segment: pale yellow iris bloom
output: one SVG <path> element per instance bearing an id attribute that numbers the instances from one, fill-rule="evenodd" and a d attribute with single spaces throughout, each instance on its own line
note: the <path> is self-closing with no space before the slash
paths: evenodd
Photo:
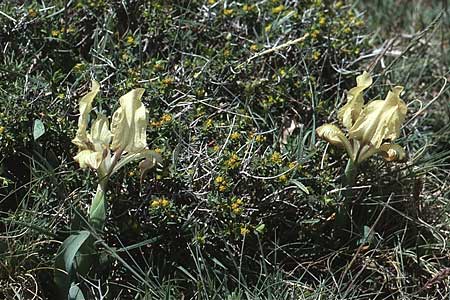
<path id="1" fill-rule="evenodd" d="M 96 120 L 92 123 L 90 131 L 88 131 L 89 115 L 92 109 L 92 104 L 94 99 L 99 91 L 100 87 L 96 81 L 92 81 L 92 88 L 79 102 L 80 113 L 76 135 L 72 142 L 79 147 L 79 152 L 74 158 L 79 164 L 81 168 L 91 168 L 97 170 L 101 177 L 109 176 L 114 173 L 128 162 L 135 160 L 145 159 L 140 165 L 143 171 L 152 167 L 161 159 L 159 154 L 151 150 L 147 149 L 146 132 L 148 121 L 148 114 L 146 109 L 141 100 L 144 90 L 142 89 L 134 89 L 119 99 L 120 106 L 113 115 L 111 126 L 109 126 L 109 122 L 107 117 L 101 114 L 97 114 Z"/>
<path id="2" fill-rule="evenodd" d="M 388 94 L 385 100 L 376 100 L 371 102 L 364 106 L 363 91 L 369 87 L 372 83 L 372 78 L 366 71 L 363 74 L 357 77 L 357 86 L 348 91 L 347 102 L 338 112 L 338 117 L 340 121 L 348 131 L 348 138 L 341 129 L 334 125 L 330 124 L 325 124 L 319 127 L 316 131 L 318 136 L 333 145 L 340 147 L 345 148 L 351 159 L 355 164 L 358 164 L 375 154 L 381 154 L 386 161 L 400 161 L 405 159 L 406 155 L 405 150 L 400 146 L 392 142 L 399 137 L 401 126 L 405 119 L 407 111 L 407 107 L 400 97 L 403 87 L 397 86 L 392 89 Z"/>

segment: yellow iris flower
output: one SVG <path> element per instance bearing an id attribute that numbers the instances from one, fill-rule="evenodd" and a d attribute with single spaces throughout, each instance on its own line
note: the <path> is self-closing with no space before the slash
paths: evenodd
<path id="1" fill-rule="evenodd" d="M 146 134 L 146 130 L 148 122 L 148 114 L 146 109 L 141 100 L 144 90 L 142 89 L 134 89 L 119 99 L 120 107 L 114 112 L 110 127 L 108 118 L 102 114 L 98 114 L 96 119 L 91 126 L 90 131 L 88 131 L 89 115 L 92 109 L 92 105 L 93 101 L 100 89 L 98 82 L 92 80 L 92 87 L 90 92 L 83 96 L 79 103 L 79 107 L 80 113 L 76 135 L 72 142 L 78 146 L 79 152 L 74 158 L 79 164 L 81 168 L 90 168 L 98 170 L 100 176 L 106 176 L 114 173 L 128 162 L 135 160 L 145 159 L 140 165 L 141 169 L 144 171 L 154 166 L 161 158 L 160 154 L 147 149 Z"/>
<path id="2" fill-rule="evenodd" d="M 371 102 L 364 106 L 363 91 L 369 87 L 372 83 L 372 78 L 367 72 L 357 77 L 357 86 L 348 91 L 347 102 L 338 112 L 338 117 L 340 121 L 348 130 L 348 137 L 337 126 L 329 124 L 324 124 L 316 129 L 317 135 L 331 144 L 336 146 L 345 148 L 354 164 L 358 164 L 375 154 L 381 154 L 386 161 L 400 161 L 405 159 L 406 155 L 405 150 L 400 146 L 392 142 L 399 137 L 401 126 L 405 119 L 407 111 L 406 104 L 399 97 L 404 88 L 400 86 L 395 87 L 388 94 L 385 100 L 376 100 Z"/>

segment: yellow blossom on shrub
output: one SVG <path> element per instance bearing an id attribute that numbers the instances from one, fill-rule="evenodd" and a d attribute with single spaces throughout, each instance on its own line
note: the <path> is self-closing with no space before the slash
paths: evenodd
<path id="1" fill-rule="evenodd" d="M 258 51 L 258 45 L 254 44 L 253 43 L 250 47 L 250 51 L 254 52 Z"/>
<path id="2" fill-rule="evenodd" d="M 130 36 L 127 37 L 126 41 L 128 45 L 133 45 L 135 41 L 134 37 L 130 35 Z"/>
<path id="3" fill-rule="evenodd" d="M 285 183 L 288 179 L 287 177 L 284 173 L 283 175 L 280 175 L 278 179 L 280 181 L 278 182 Z"/>
<path id="4" fill-rule="evenodd" d="M 326 18 L 325 17 L 321 17 L 319 20 L 319 24 L 320 26 L 324 26 L 326 23 Z"/>
<path id="5" fill-rule="evenodd" d="M 58 37 L 59 36 L 61 32 L 58 30 L 53 30 L 52 29 L 51 34 L 53 37 Z"/>
<path id="6" fill-rule="evenodd" d="M 253 6 L 248 4 L 244 4 L 242 8 L 243 11 L 246 12 L 250 12 L 253 8 Z"/>
<path id="7" fill-rule="evenodd" d="M 240 229 L 241 236 L 242 235 L 244 236 L 247 235 L 250 231 L 246 226 L 242 226 Z"/>
<path id="8" fill-rule="evenodd" d="M 224 15 L 227 16 L 231 16 L 233 13 L 233 9 L 224 9 L 223 12 Z"/>
<path id="9" fill-rule="evenodd" d="M 282 162 L 282 157 L 280 153 L 278 152 L 274 152 L 271 156 L 270 160 L 271 160 L 272 163 L 279 164 Z"/>
<path id="10" fill-rule="evenodd" d="M 161 117 L 161 121 L 164 123 L 168 123 L 172 121 L 172 116 L 169 114 L 165 114 Z"/>
<path id="11" fill-rule="evenodd" d="M 310 35 L 314 40 L 318 38 L 320 34 L 320 31 L 316 29 L 312 31 Z"/>
<path id="12" fill-rule="evenodd" d="M 217 176 L 215 179 L 215 183 L 217 184 L 221 184 L 221 183 L 225 182 L 225 178 L 221 176 Z"/>
<path id="13" fill-rule="evenodd" d="M 31 8 L 28 10 L 28 14 L 30 17 L 34 17 L 33 18 L 37 16 L 37 11 L 35 9 Z"/>
<path id="14" fill-rule="evenodd" d="M 314 51 L 312 55 L 313 60 L 317 60 L 316 61 L 320 59 L 321 55 L 322 54 L 318 51 Z"/>
<path id="15" fill-rule="evenodd" d="M 230 157 L 225 163 L 225 165 L 231 169 L 235 169 L 235 168 L 239 167 L 240 163 L 240 160 L 238 155 L 234 153 L 230 156 Z"/>
<path id="16" fill-rule="evenodd" d="M 277 14 L 283 11 L 284 9 L 284 5 L 279 5 L 279 6 L 272 8 L 272 12 L 273 14 Z"/>
<path id="17" fill-rule="evenodd" d="M 239 132 L 234 132 L 230 135 L 230 139 L 233 140 L 238 140 L 240 137 L 241 136 Z"/>

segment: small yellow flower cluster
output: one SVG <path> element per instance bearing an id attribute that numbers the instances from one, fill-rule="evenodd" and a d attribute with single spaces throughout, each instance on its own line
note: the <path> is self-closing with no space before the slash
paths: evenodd
<path id="1" fill-rule="evenodd" d="M 253 10 L 253 6 L 249 4 L 244 4 L 242 8 L 243 11 L 245 12 L 249 12 Z"/>
<path id="2" fill-rule="evenodd" d="M 208 129 L 209 128 L 213 125 L 213 123 L 212 119 L 207 119 L 204 123 L 204 128 Z"/>
<path id="3" fill-rule="evenodd" d="M 282 157 L 280 153 L 276 151 L 274 152 L 272 153 L 274 154 L 272 154 L 270 159 L 272 163 L 276 164 L 280 164 L 282 161 Z"/>
<path id="4" fill-rule="evenodd" d="M 223 12 L 224 15 L 227 16 L 231 16 L 233 13 L 234 12 L 233 9 L 224 9 Z"/>
<path id="5" fill-rule="evenodd" d="M 52 30 L 51 32 L 51 36 L 54 37 L 59 37 L 61 33 L 61 31 L 59 30 Z"/>
<path id="6" fill-rule="evenodd" d="M 250 47 L 250 51 L 254 52 L 258 51 L 258 45 L 256 44 L 252 44 Z"/>
<path id="7" fill-rule="evenodd" d="M 230 135 L 230 139 L 234 141 L 239 140 L 241 136 L 242 135 L 238 132 L 234 132 Z"/>
<path id="8" fill-rule="evenodd" d="M 279 175 L 278 180 L 279 182 L 284 183 L 288 180 L 288 176 L 287 178 L 286 174 L 284 174 L 280 176 Z"/>
<path id="9" fill-rule="evenodd" d="M 236 215 L 240 215 L 242 212 L 242 210 L 243 202 L 241 198 L 236 198 L 238 199 L 233 200 L 231 205 L 230 206 L 232 213 Z"/>
<path id="10" fill-rule="evenodd" d="M 298 166 L 298 168 L 300 168 L 300 164 L 299 166 L 298 163 L 295 161 L 290 162 L 288 163 L 288 167 L 291 171 L 292 170 Z"/>
<path id="11" fill-rule="evenodd" d="M 319 21 L 319 25 L 322 26 L 324 26 L 326 23 L 326 18 L 324 17 L 320 17 Z"/>
<path id="12" fill-rule="evenodd" d="M 135 40 L 133 36 L 129 35 L 128 37 L 127 35 L 126 43 L 129 45 L 134 45 L 135 41 Z"/>
<path id="13" fill-rule="evenodd" d="M 164 70 L 164 64 L 160 62 L 158 62 L 154 64 L 153 67 L 155 71 L 160 71 Z"/>
<path id="14" fill-rule="evenodd" d="M 240 166 L 240 160 L 239 156 L 235 153 L 233 153 L 228 160 L 225 161 L 225 165 L 229 168 L 231 169 L 235 169 Z"/>
<path id="15" fill-rule="evenodd" d="M 229 57 L 231 54 L 231 50 L 228 49 L 224 49 L 223 54 L 225 58 Z"/>
<path id="16" fill-rule="evenodd" d="M 154 199 L 151 203 L 151 208 L 157 209 L 158 208 L 163 208 L 169 206 L 170 203 L 168 199 L 164 198 L 157 198 L 159 199 Z"/>
<path id="17" fill-rule="evenodd" d="M 73 68 L 74 72 L 81 72 L 85 67 L 86 66 L 82 63 L 77 63 Z"/>
<path id="18" fill-rule="evenodd" d="M 225 192 L 227 190 L 228 186 L 228 184 L 226 180 L 223 176 L 217 176 L 215 179 L 215 183 L 217 187 L 220 192 Z"/>
<path id="19" fill-rule="evenodd" d="M 241 226 L 240 231 L 241 235 L 243 236 L 247 235 L 250 231 L 247 227 L 248 226 Z"/>
<path id="20" fill-rule="evenodd" d="M 312 54 L 313 61 L 314 60 L 316 61 L 320 59 L 321 55 L 321 54 L 320 52 L 316 50 L 316 52 L 315 50 Z"/>
<path id="21" fill-rule="evenodd" d="M 5 127 L 4 126 L 0 126 L 0 134 L 1 134 L 5 131 Z"/>
<path id="22" fill-rule="evenodd" d="M 216 3 L 216 0 L 208 0 L 208 4 L 212 5 Z"/>
<path id="23" fill-rule="evenodd" d="M 169 76 L 167 77 L 164 78 L 164 80 L 163 78 L 161 82 L 166 86 L 172 85 L 174 82 L 174 78 Z"/>
<path id="24" fill-rule="evenodd" d="M 31 8 L 28 10 L 28 15 L 33 18 L 37 16 L 37 11 L 35 9 Z"/>
<path id="25" fill-rule="evenodd" d="M 156 127 L 160 127 L 166 124 L 171 122 L 173 118 L 172 119 L 172 115 L 168 114 L 163 114 L 163 115 L 160 120 L 152 121 L 150 123 L 151 126 Z"/>
<path id="26" fill-rule="evenodd" d="M 315 40 L 319 37 L 320 33 L 320 30 L 317 29 L 313 30 L 310 34 L 311 38 L 314 40 Z"/>
<path id="27" fill-rule="evenodd" d="M 283 11 L 284 9 L 284 5 L 280 5 L 278 6 L 273 8 L 272 11 L 273 14 L 277 14 Z"/>
<path id="28" fill-rule="evenodd" d="M 265 141 L 266 141 L 266 136 L 265 136 L 261 134 L 257 134 L 254 132 L 249 132 L 248 135 L 249 139 L 254 139 L 257 143 L 261 143 Z"/>

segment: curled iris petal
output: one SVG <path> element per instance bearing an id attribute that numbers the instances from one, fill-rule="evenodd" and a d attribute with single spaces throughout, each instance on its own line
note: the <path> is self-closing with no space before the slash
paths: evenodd
<path id="1" fill-rule="evenodd" d="M 372 78 L 369 73 L 365 72 L 356 78 L 357 86 L 351 89 L 347 94 L 347 102 L 338 112 L 338 117 L 342 124 L 348 129 L 350 129 L 359 116 L 362 110 L 364 103 L 363 95 L 362 92 L 369 87 L 372 83 Z"/>
<path id="2" fill-rule="evenodd" d="M 400 145 L 396 144 L 382 144 L 380 148 L 380 152 L 383 157 L 386 161 L 404 161 L 406 157 L 406 153 L 405 151 Z"/>
<path id="3" fill-rule="evenodd" d="M 331 144 L 340 147 L 345 148 L 350 157 L 353 157 L 353 152 L 352 147 L 349 141 L 345 136 L 343 132 L 336 126 L 331 124 L 324 124 L 316 129 L 316 132 L 319 137 L 325 140 Z"/>
<path id="4" fill-rule="evenodd" d="M 97 81 L 93 80 L 91 90 L 84 96 L 80 99 L 79 103 L 79 107 L 80 115 L 78 121 L 78 126 L 75 138 L 71 141 L 76 145 L 81 148 L 87 148 L 87 141 L 88 143 L 87 135 L 87 131 L 88 121 L 89 115 L 92 109 L 92 103 L 94 99 L 99 91 L 100 87 Z"/>

